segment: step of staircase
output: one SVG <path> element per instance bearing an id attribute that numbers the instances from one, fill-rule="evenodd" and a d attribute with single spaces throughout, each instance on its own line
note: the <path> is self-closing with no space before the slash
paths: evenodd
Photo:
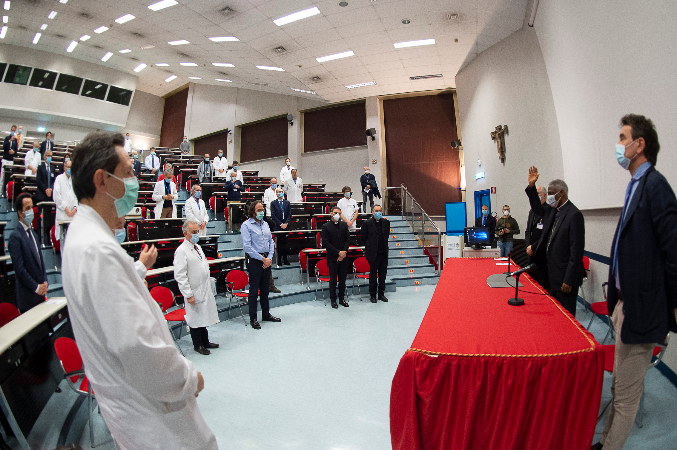
<path id="1" fill-rule="evenodd" d="M 420 274 L 426 274 L 435 273 L 435 266 L 430 264 L 426 260 L 426 263 L 422 264 L 393 265 L 389 262 L 388 271 L 388 275 L 392 277 L 405 276 L 416 276 Z"/>
<path id="2" fill-rule="evenodd" d="M 398 247 L 392 244 L 389 247 L 389 257 L 396 256 L 411 256 L 424 255 L 422 247 Z"/>
<path id="3" fill-rule="evenodd" d="M 393 239 L 392 236 L 389 243 L 389 249 L 406 248 L 420 248 L 419 240 L 415 238 L 408 237 L 402 238 L 397 238 Z"/>
<path id="4" fill-rule="evenodd" d="M 391 281 L 394 281 L 397 287 L 411 286 L 418 285 L 435 285 L 439 280 L 439 276 L 435 273 L 422 273 L 420 274 L 411 274 L 411 276 L 406 275 L 404 276 L 390 276 Z"/>

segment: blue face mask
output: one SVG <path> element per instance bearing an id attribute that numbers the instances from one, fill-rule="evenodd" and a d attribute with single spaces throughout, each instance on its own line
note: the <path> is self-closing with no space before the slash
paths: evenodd
<path id="1" fill-rule="evenodd" d="M 33 209 L 31 209 L 24 212 L 25 216 L 25 223 L 29 225 L 32 224 L 32 223 L 34 219 L 34 213 Z"/>
<path id="2" fill-rule="evenodd" d="M 71 174 L 71 168 L 67 168 L 66 171 L 66 173 L 69 177 Z"/>
<path id="3" fill-rule="evenodd" d="M 123 227 L 123 229 L 115 229 L 115 237 L 119 244 L 121 244 L 125 241 L 126 237 L 126 231 Z"/>
<path id="4" fill-rule="evenodd" d="M 351 194 L 351 192 L 345 192 L 345 194 L 344 194 L 346 198 L 350 198 Z"/>
<path id="5" fill-rule="evenodd" d="M 222 152 L 218 154 L 219 157 L 223 157 L 223 153 Z"/>
<path id="6" fill-rule="evenodd" d="M 13 131 L 11 131 L 10 136 L 14 136 L 15 134 L 15 132 Z"/>
<path id="7" fill-rule="evenodd" d="M 139 183 L 136 177 L 131 177 L 122 179 L 108 172 L 107 173 L 112 177 L 124 183 L 125 191 L 122 197 L 117 199 L 107 192 L 106 193 L 109 197 L 113 198 L 118 217 L 123 217 L 134 207 L 138 199 Z"/>
<path id="8" fill-rule="evenodd" d="M 277 188 L 277 184 L 275 183 L 274 182 L 271 186 L 272 189 L 276 189 Z"/>
<path id="9" fill-rule="evenodd" d="M 374 216 L 376 220 L 380 220 L 382 217 L 382 212 L 380 211 L 376 211 L 375 213 L 374 211 Z"/>
<path id="10" fill-rule="evenodd" d="M 627 170 L 631 162 L 634 157 L 631 159 L 626 158 L 625 155 L 626 146 L 622 144 L 616 144 L 615 149 L 616 157 L 618 162 L 623 169 Z M 636 141 L 633 141 L 629 146 Z"/>
<path id="11" fill-rule="evenodd" d="M 256 217 L 259 221 L 263 219 L 264 217 L 264 211 L 260 211 L 256 213 Z"/>
<path id="12" fill-rule="evenodd" d="M 66 157 L 64 160 L 64 162 L 66 162 L 70 161 L 70 158 Z M 136 155 L 135 156 L 136 158 Z"/>
<path id="13" fill-rule="evenodd" d="M 199 242 L 199 237 L 200 239 L 199 233 L 197 234 L 191 234 L 190 241 L 191 243 L 196 244 Z"/>
<path id="14" fill-rule="evenodd" d="M 233 170 L 237 171 L 238 166 L 233 166 Z"/>
<path id="15" fill-rule="evenodd" d="M 205 158 L 205 162 L 209 162 L 209 158 Z"/>
<path id="16" fill-rule="evenodd" d="M 37 152 L 39 149 L 35 147 L 33 149 L 34 152 Z"/>
<path id="17" fill-rule="evenodd" d="M 482 214 L 486 216 L 487 214 L 488 216 L 488 210 L 482 210 Z"/>
<path id="18" fill-rule="evenodd" d="M 284 198 L 284 192 L 281 192 L 277 193 L 277 195 L 280 199 Z"/>
<path id="19" fill-rule="evenodd" d="M 22 134 L 22 129 L 19 129 L 18 132 L 19 135 Z"/>
<path id="20" fill-rule="evenodd" d="M 46 157 L 45 160 L 48 164 L 50 164 L 52 160 L 52 157 Z"/>
<path id="21" fill-rule="evenodd" d="M 201 196 L 201 191 L 195 191 L 194 195 L 196 199 L 199 199 Z"/>

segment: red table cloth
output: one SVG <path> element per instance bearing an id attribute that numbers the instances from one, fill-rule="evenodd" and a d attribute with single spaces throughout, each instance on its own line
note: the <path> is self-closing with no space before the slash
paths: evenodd
<path id="1" fill-rule="evenodd" d="M 598 415 L 602 389 L 604 357 L 601 345 L 555 300 L 528 276 L 522 275 L 519 297 L 525 300 L 524 306 L 511 306 L 506 302 L 516 292 L 509 288 L 489 288 L 486 277 L 506 270 L 491 259 L 452 258 L 447 260 L 434 294 L 411 348 L 402 357 L 392 383 L 390 410 L 391 447 L 396 450 L 458 450 L 565 449 L 588 450 L 591 446 Z"/>

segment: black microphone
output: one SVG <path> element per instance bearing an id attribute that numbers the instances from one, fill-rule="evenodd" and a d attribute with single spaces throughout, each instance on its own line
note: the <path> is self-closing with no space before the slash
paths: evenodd
<path id="1" fill-rule="evenodd" d="M 508 276 L 513 276 L 521 274 L 527 272 L 531 271 L 537 268 L 537 264 L 533 264 L 533 263 L 519 270 L 508 274 Z"/>

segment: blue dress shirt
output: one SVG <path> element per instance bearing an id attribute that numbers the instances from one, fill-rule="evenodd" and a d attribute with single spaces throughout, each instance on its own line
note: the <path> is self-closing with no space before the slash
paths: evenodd
<path id="1" fill-rule="evenodd" d="M 263 219 L 259 224 L 254 218 L 250 218 L 241 225 L 241 236 L 245 253 L 252 258 L 259 260 L 263 258 L 262 253 L 268 253 L 268 258 L 272 258 L 274 251 L 274 243 L 270 229 L 267 223 Z"/>

